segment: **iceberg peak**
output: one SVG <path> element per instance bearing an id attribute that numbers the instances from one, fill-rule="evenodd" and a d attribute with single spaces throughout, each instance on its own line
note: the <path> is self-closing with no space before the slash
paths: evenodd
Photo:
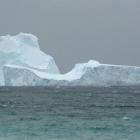
<path id="1" fill-rule="evenodd" d="M 19 33 L 18 35 L 12 36 L 8 35 L 0 37 L 0 52 L 9 53 L 15 53 L 13 52 L 19 53 L 23 53 L 21 52 L 32 47 L 39 49 L 38 38 L 35 36 L 31 34 L 23 33 Z"/>
<path id="2" fill-rule="evenodd" d="M 32 34 L 24 33 L 20 33 L 13 38 L 21 45 L 23 44 L 24 46 L 25 44 L 31 47 L 34 47 L 39 48 L 38 39 L 37 37 Z"/>
<path id="3" fill-rule="evenodd" d="M 88 67 L 96 67 L 100 65 L 100 63 L 98 61 L 94 60 L 89 60 L 87 64 Z"/>
<path id="4" fill-rule="evenodd" d="M 52 56 L 48 55 L 41 51 L 39 46 L 38 39 L 37 37 L 31 34 L 23 33 L 19 33 L 18 35 L 12 36 L 8 35 L 0 37 L 0 67 L 1 68 L 5 66 L 3 65 L 14 65 L 21 66 L 34 69 L 36 70 L 43 71 L 48 73 L 59 74 L 59 70 L 55 63 L 55 62 Z M 0 69 L 0 72 L 2 78 L 2 70 Z M 2 82 L 0 81 L 0 83 L 4 83 Z"/>

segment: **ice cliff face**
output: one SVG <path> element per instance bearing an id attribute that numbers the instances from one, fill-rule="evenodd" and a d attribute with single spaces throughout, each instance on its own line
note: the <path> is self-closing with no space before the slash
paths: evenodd
<path id="1" fill-rule="evenodd" d="M 9 36 L 0 37 L 0 85 L 11 86 L 113 86 L 140 85 L 140 67 L 124 66 L 115 65 L 101 64 L 97 61 L 91 60 L 87 63 L 76 64 L 73 69 L 69 72 L 65 74 L 59 74 L 59 70 L 56 65 L 54 60 L 51 56 L 47 55 L 40 50 L 38 43 L 38 39 L 34 36 L 29 34 L 25 34 L 21 33 L 21 34 L 14 36 Z"/>
<path id="2" fill-rule="evenodd" d="M 33 36 L 34 35 L 21 33 L 15 36 L 11 36 L 9 35 L 0 37 L 0 77 L 1 75 L 0 81 L 0 85 L 4 85 L 4 78 L 2 73 L 3 73 L 2 69 L 4 65 L 10 64 L 12 65 L 23 66 L 29 68 L 35 69 L 41 71 L 45 71 L 43 72 L 58 74 L 59 72 L 59 70 L 56 65 L 54 60 L 51 56 L 47 55 L 40 50 L 37 37 Z"/>
<path id="3" fill-rule="evenodd" d="M 94 86 L 120 86 L 135 85 L 139 85 L 140 83 L 140 68 L 136 67 L 126 66 L 121 66 L 113 65 L 101 64 L 95 67 L 86 67 L 86 69 L 84 73 L 81 77 L 82 78 L 78 79 L 71 83 L 72 85 L 85 86 L 83 85 Z"/>

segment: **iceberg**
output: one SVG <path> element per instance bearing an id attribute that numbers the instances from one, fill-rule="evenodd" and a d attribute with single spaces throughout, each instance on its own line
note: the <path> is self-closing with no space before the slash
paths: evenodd
<path id="1" fill-rule="evenodd" d="M 123 86 L 136 85 L 140 85 L 140 67 L 132 66 L 114 65 L 106 64 L 102 64 L 94 60 L 90 60 L 86 63 L 76 64 L 73 69 L 69 72 L 64 74 L 60 74 L 59 70 L 52 56 L 47 55 L 40 50 L 37 37 L 34 36 L 34 35 L 21 33 L 15 36 L 9 36 L 0 37 L 0 85 L 3 86 Z"/>

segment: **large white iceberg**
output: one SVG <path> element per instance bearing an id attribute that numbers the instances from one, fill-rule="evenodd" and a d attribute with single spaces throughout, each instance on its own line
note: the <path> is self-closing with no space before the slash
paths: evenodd
<path id="1" fill-rule="evenodd" d="M 140 85 L 140 67 L 128 66 L 101 64 L 98 61 L 92 60 L 86 63 L 76 64 L 74 68 L 69 72 L 65 74 L 60 74 L 54 60 L 51 56 L 47 55 L 40 50 L 36 36 L 21 33 L 21 34 L 12 37 L 10 36 L 1 37 L 0 40 L 0 85 L 11 86 L 121 86 L 136 85 Z"/>

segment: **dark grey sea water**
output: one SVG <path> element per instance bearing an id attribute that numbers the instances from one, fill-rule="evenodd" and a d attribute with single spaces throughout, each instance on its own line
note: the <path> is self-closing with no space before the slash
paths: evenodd
<path id="1" fill-rule="evenodd" d="M 12 88 L 4 87 L 0 89 L 0 140 L 140 140 L 140 87 L 122 87 L 100 88 L 62 88 L 58 89 L 39 87 L 31 88 Z"/>

